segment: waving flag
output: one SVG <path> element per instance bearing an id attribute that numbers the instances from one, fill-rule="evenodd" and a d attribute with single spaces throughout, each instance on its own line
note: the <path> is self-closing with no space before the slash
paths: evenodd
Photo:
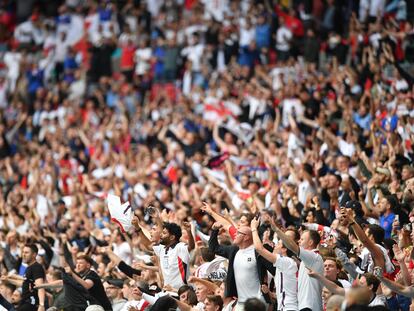
<path id="1" fill-rule="evenodd" d="M 131 207 L 129 202 L 121 203 L 120 197 L 108 193 L 107 200 L 108 208 L 111 216 L 111 220 L 119 225 L 120 228 L 123 233 L 128 232 L 132 225 L 131 223 L 133 215 Z"/>

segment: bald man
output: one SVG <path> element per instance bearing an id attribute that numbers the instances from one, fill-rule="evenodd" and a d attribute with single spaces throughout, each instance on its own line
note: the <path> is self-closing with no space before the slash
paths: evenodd
<path id="1" fill-rule="evenodd" d="M 239 227 L 233 245 L 227 246 L 219 245 L 217 237 L 221 225 L 217 223 L 213 225 L 213 230 L 209 242 L 209 248 L 216 254 L 229 259 L 229 264 L 226 285 L 225 297 L 238 297 L 238 302 L 235 310 L 244 310 L 244 303 L 249 298 L 255 297 L 265 302 L 265 300 L 261 291 L 261 286 L 266 283 L 264 281 L 266 274 L 266 267 L 269 267 L 270 263 L 256 252 L 253 243 L 252 232 L 250 228 L 246 226 Z"/>

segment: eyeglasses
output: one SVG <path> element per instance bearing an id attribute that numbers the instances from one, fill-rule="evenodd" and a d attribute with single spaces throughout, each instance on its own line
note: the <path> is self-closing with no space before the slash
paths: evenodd
<path id="1" fill-rule="evenodd" d="M 108 289 L 112 290 L 113 289 L 119 289 L 117 287 L 113 286 L 109 286 L 105 289 L 109 290 Z"/>
<path id="2" fill-rule="evenodd" d="M 248 234 L 240 231 L 237 231 L 237 234 L 246 235 Z"/>

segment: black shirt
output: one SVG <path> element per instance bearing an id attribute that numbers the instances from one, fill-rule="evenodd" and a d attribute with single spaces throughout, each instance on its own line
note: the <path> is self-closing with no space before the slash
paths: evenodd
<path id="1" fill-rule="evenodd" d="M 102 306 L 105 310 L 112 310 L 112 306 L 107 296 L 100 278 L 98 274 L 95 272 L 91 270 L 87 271 L 82 277 L 82 279 L 87 280 L 91 280 L 94 284 L 89 290 L 90 295 L 97 300 L 98 304 Z"/>
<path id="2" fill-rule="evenodd" d="M 43 266 L 36 262 L 29 266 L 28 266 L 25 272 L 23 285 L 22 286 L 22 303 L 28 303 L 32 305 L 39 305 L 39 300 L 38 293 L 37 289 L 34 289 L 35 284 L 35 280 L 40 278 L 44 280 L 45 278 L 45 272 Z"/>

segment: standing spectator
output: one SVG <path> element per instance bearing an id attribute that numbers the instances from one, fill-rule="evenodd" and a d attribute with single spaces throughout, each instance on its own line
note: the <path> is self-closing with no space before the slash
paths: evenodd
<path id="1" fill-rule="evenodd" d="M 258 49 L 261 50 L 264 48 L 269 48 L 270 42 L 270 26 L 266 21 L 266 16 L 262 14 L 258 16 L 258 19 L 255 31 L 256 32 L 255 37 L 256 44 Z"/>
<path id="2" fill-rule="evenodd" d="M 136 65 L 135 68 L 135 75 L 141 77 L 149 72 L 151 66 L 150 63 L 152 52 L 151 48 L 148 43 L 148 40 L 142 39 L 139 42 L 139 43 L 138 47 L 135 52 L 134 61 Z"/>
<path id="3" fill-rule="evenodd" d="M 276 33 L 276 47 L 278 60 L 282 62 L 289 60 L 290 54 L 291 42 L 293 35 L 290 29 L 286 27 L 285 21 L 283 17 L 280 17 L 279 20 L 280 27 L 278 29 Z"/>
<path id="4" fill-rule="evenodd" d="M 21 300 L 17 308 L 18 311 L 41 311 L 45 310 L 46 296 L 44 289 L 37 289 L 34 287 L 42 285 L 45 279 L 45 272 L 43 268 L 36 260 L 38 253 L 38 249 L 36 245 L 32 244 L 28 244 L 24 246 L 22 254 L 23 263 L 28 264 L 23 278 L 22 277 L 15 275 L 6 276 L 1 279 L 17 286 L 22 286 Z"/>
<path id="5" fill-rule="evenodd" d="M 164 73 L 165 77 L 164 78 L 166 82 L 170 82 L 175 81 L 175 80 L 177 76 L 179 65 L 181 60 L 180 57 L 180 50 L 178 46 L 177 45 L 176 39 L 177 38 L 174 37 L 167 39 L 167 45 L 165 51 L 165 57 L 164 66 L 165 64 Z"/>
<path id="6" fill-rule="evenodd" d="M 275 276 L 276 280 L 275 284 L 276 288 L 276 294 L 278 305 L 277 310 L 298 310 L 298 299 L 297 290 L 298 286 L 297 275 L 298 270 L 296 261 L 291 258 L 292 253 L 285 247 L 281 241 L 279 241 L 277 246 L 274 247 L 273 253 L 266 249 L 261 242 L 257 231 L 259 222 L 254 218 L 251 223 L 251 228 L 253 235 L 254 246 L 257 252 L 267 260 L 273 263 L 276 268 Z"/>
<path id="7" fill-rule="evenodd" d="M 305 311 L 312 310 L 322 310 L 322 298 L 321 300 L 322 287 L 320 283 L 313 279 L 308 274 L 308 268 L 319 273 L 323 273 L 323 260 L 319 253 L 318 247 L 321 238 L 318 232 L 313 230 L 307 230 L 302 233 L 299 243 L 299 245 L 294 242 L 294 240 L 281 230 L 276 227 L 274 229 L 276 233 L 286 246 L 289 249 L 301 260 L 298 279 L 298 294 L 299 310 Z"/>
<path id="8" fill-rule="evenodd" d="M 312 64 L 317 65 L 319 60 L 319 43 L 315 35 L 315 33 L 313 29 L 308 29 L 306 33 L 306 36 L 304 40 L 304 57 L 305 61 Z"/>
<path id="9" fill-rule="evenodd" d="M 92 266 L 92 261 L 90 257 L 82 254 L 77 257 L 76 262 L 76 268 L 74 272 L 69 268 L 65 269 L 72 277 L 75 281 L 85 288 L 96 301 L 99 305 L 103 307 L 105 311 L 111 311 L 112 307 L 110 302 L 105 292 L 101 279 L 95 271 L 91 270 Z"/>
<path id="10" fill-rule="evenodd" d="M 158 258 L 164 279 L 165 285 L 169 285 L 176 289 L 186 284 L 189 273 L 189 262 L 190 258 L 189 253 L 194 247 L 194 240 L 191 231 L 191 227 L 189 224 L 185 227 L 189 240 L 189 244 L 187 245 L 179 241 L 182 235 L 181 229 L 177 224 L 171 223 L 164 223 L 160 243 L 162 244 L 153 246 L 154 251 Z"/>
<path id="11" fill-rule="evenodd" d="M 236 237 L 231 246 L 219 245 L 217 238 L 221 224 L 215 223 L 209 242 L 209 248 L 217 255 L 223 256 L 229 260 L 228 273 L 227 273 L 225 297 L 237 297 L 237 307 L 242 309 L 247 299 L 254 297 L 264 301 L 264 298 L 261 290 L 266 274 L 266 260 L 258 254 L 255 250 L 253 243 L 252 233 L 249 227 L 245 226 L 238 228 Z"/>
<path id="12" fill-rule="evenodd" d="M 154 68 L 154 78 L 156 82 L 162 82 L 164 74 L 164 70 L 165 64 L 164 66 L 165 50 L 164 41 L 162 38 L 158 38 L 156 44 L 156 45 L 152 53 L 155 65 Z"/>
<path id="13" fill-rule="evenodd" d="M 121 54 L 120 67 L 121 71 L 125 76 L 127 80 L 128 81 L 132 81 L 132 79 L 134 71 L 134 57 L 136 49 L 136 48 L 135 44 L 131 38 L 129 38 L 120 46 L 121 50 Z"/>

